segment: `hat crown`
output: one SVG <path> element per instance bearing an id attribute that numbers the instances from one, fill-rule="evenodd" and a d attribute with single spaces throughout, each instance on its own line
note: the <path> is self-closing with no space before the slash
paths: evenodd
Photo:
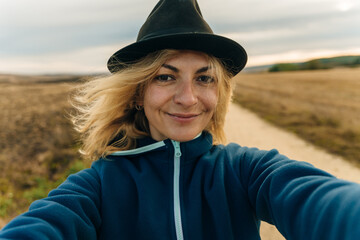
<path id="1" fill-rule="evenodd" d="M 196 0 L 160 0 L 151 12 L 147 19 L 141 28 L 138 34 L 137 41 L 140 41 L 163 35 L 168 35 L 187 33 L 202 33 L 213 34 L 213 31 L 203 18 L 198 4 Z"/>
<path id="2" fill-rule="evenodd" d="M 166 49 L 189 50 L 202 52 L 218 58 L 223 63 L 225 67 L 231 74 L 235 75 L 243 69 L 247 60 L 247 54 L 243 47 L 231 39 L 214 34 L 212 30 L 203 17 L 198 4 L 196 0 L 159 0 L 153 9 L 138 33 L 137 41 L 119 50 L 112 55 L 108 61 L 108 68 L 110 72 L 115 73 L 138 61 L 151 53 Z"/>

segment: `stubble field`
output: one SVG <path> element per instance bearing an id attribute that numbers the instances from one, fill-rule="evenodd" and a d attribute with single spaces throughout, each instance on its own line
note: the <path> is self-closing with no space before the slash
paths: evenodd
<path id="1" fill-rule="evenodd" d="M 310 142 L 325 149 L 330 152 L 344 157 L 350 161 L 360 165 L 360 68 L 344 68 L 340 69 L 274 73 L 240 74 L 236 79 L 236 87 L 234 95 L 235 101 L 256 113 L 264 119 L 274 124 L 291 131 Z"/>
<path id="2" fill-rule="evenodd" d="M 72 90 L 78 77 L 68 76 L 43 76 L 33 77 L 1 75 L 0 80 L 0 196 L 0 218 L 8 219 L 25 210 L 33 200 L 46 196 L 49 190 L 57 185 L 67 175 L 85 166 L 77 152 L 77 138 L 68 117 L 72 107 L 69 102 L 69 94 Z"/>

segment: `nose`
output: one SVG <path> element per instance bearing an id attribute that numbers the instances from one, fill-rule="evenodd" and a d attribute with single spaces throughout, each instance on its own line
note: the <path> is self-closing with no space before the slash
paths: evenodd
<path id="1" fill-rule="evenodd" d="M 185 107 L 189 107 L 195 105 L 198 101 L 198 99 L 196 91 L 191 80 L 185 80 L 187 81 L 182 81 L 178 84 L 174 98 L 174 101 L 175 103 L 183 105 Z"/>

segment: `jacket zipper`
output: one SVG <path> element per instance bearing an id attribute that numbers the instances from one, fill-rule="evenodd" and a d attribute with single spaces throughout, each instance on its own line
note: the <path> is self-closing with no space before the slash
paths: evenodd
<path id="1" fill-rule="evenodd" d="M 180 158 L 182 154 L 181 151 L 180 147 L 180 143 L 172 140 L 172 141 L 174 148 L 174 169 L 173 188 L 174 208 L 174 217 L 175 225 L 177 240 L 183 240 L 183 233 L 181 217 L 180 198 Z"/>

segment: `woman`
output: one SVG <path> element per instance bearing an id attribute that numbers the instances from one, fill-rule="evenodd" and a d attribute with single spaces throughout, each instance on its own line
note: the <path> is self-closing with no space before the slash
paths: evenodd
<path id="1" fill-rule="evenodd" d="M 140 31 L 137 42 L 120 50 L 110 58 L 108 66 L 113 75 L 85 83 L 77 98 L 80 113 L 74 120 L 78 130 L 83 134 L 83 153 L 89 157 L 96 159 L 91 168 L 70 176 L 61 186 L 50 192 L 48 197 L 34 202 L 28 212 L 14 219 L 0 233 L 0 239 L 259 239 L 259 221 L 263 220 L 274 224 L 287 239 L 358 239 L 360 235 L 358 224 L 360 217 L 360 187 L 356 184 L 340 180 L 306 163 L 293 161 L 279 154 L 276 150 L 264 151 L 239 146 L 235 144 L 221 145 L 224 141 L 223 124 L 231 94 L 231 77 L 239 72 L 246 64 L 246 54 L 242 47 L 233 41 L 213 34 L 211 30 L 203 19 L 196 1 L 165 1 L 157 4 Z"/>

